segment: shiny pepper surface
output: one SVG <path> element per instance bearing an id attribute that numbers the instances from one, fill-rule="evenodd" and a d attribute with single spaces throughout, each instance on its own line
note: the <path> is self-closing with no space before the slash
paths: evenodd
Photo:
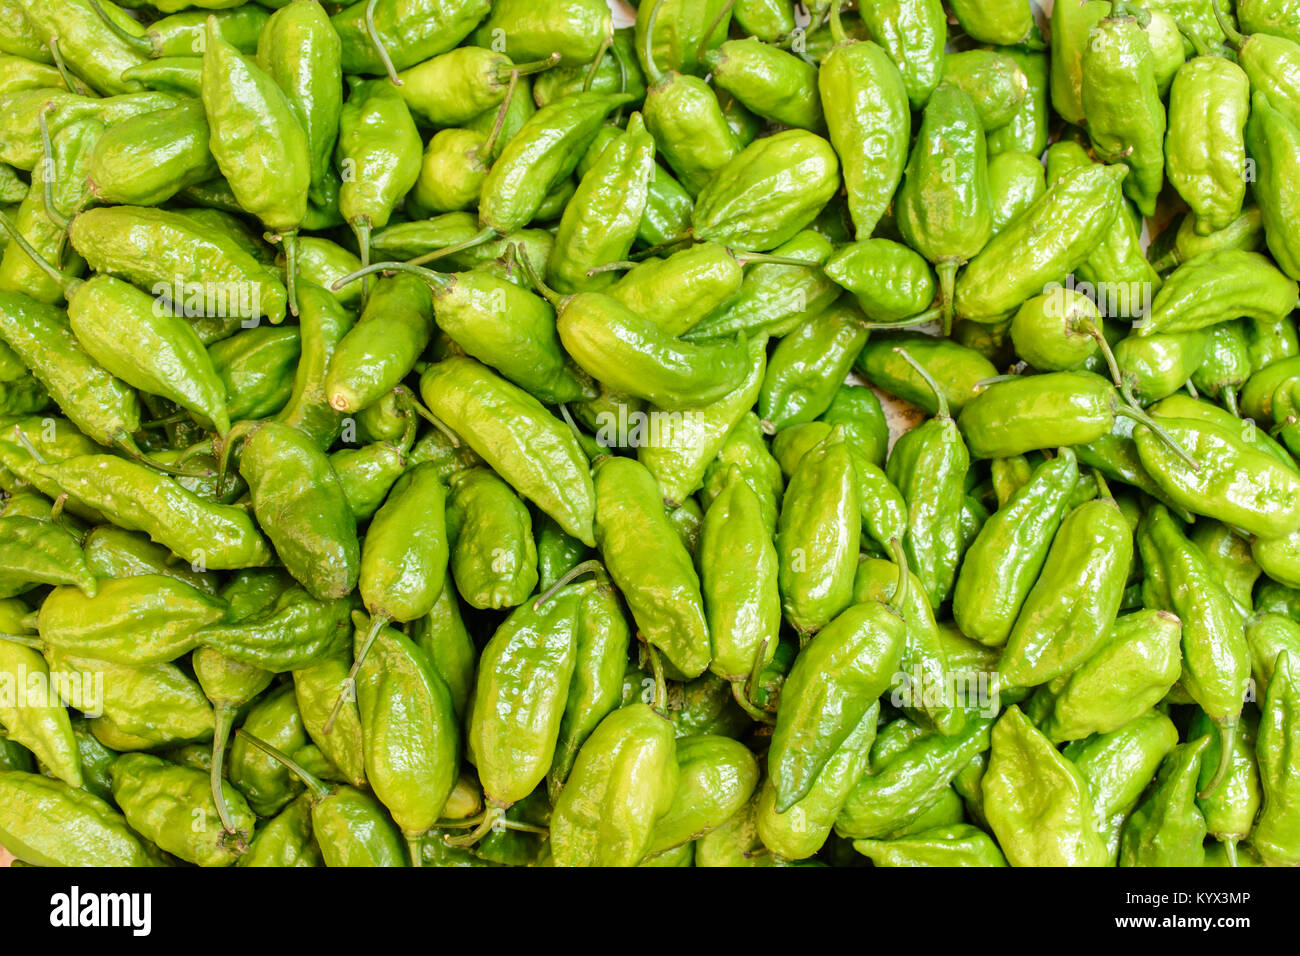
<path id="1" fill-rule="evenodd" d="M 1182 265 L 1169 276 L 1152 303 L 1150 313 L 1134 329 L 1138 336 L 1193 331 L 1236 318 L 1243 317 L 1265 321 L 1276 321 L 1295 308 L 1297 301 L 1297 284 L 1260 253 L 1228 248 L 1198 256 Z M 1244 288 L 1251 288 L 1251 294 L 1243 299 L 1240 292 Z"/>
<path id="2" fill-rule="evenodd" d="M 1258 91 L 1254 94 L 1250 121 L 1247 126 L 1247 144 L 1251 156 L 1258 165 L 1257 180 L 1252 188 L 1263 219 L 1268 247 L 1284 273 L 1293 278 L 1300 278 L 1300 244 L 1293 234 L 1291 225 L 1297 212 L 1297 203 L 1294 193 L 1294 148 L 1300 144 L 1300 128 L 1296 124 L 1296 119 L 1283 114 L 1272 99 Z"/>
<path id="3" fill-rule="evenodd" d="M 1003 645 L 1010 634 L 1022 606 L 1042 568 L 1079 476 L 1074 452 L 1066 448 L 1053 459 L 1043 462 L 1031 473 L 1027 482 L 987 521 L 966 553 L 957 579 L 953 600 L 953 616 L 964 634 L 989 646 Z"/>
<path id="4" fill-rule="evenodd" d="M 1297 786 L 1294 766 L 1300 741 L 1300 686 L 1297 682 L 1294 659 L 1287 651 L 1278 654 L 1261 718 L 1256 745 L 1263 795 L 1263 805 L 1250 842 L 1265 861 L 1273 865 L 1296 865 L 1300 860 L 1300 821 L 1297 817 Z"/>
<path id="5" fill-rule="evenodd" d="M 1108 855 L 1106 846 L 1096 829 L 1092 799 L 1088 786 L 1074 764 L 1055 750 L 1048 739 L 1034 727 L 1015 705 L 1006 710 L 993 729 L 991 756 L 982 783 L 985 811 L 993 833 L 1012 866 L 1106 866 Z"/>
<path id="6" fill-rule="evenodd" d="M 698 576 L 689 554 L 665 515 L 658 486 L 648 469 L 631 459 L 614 457 L 601 460 L 594 468 L 596 508 L 596 542 L 612 578 L 618 586 L 644 638 L 660 649 L 674 666 L 687 677 L 696 677 L 708 667 L 711 657 L 710 640 Z M 654 554 L 656 559 L 647 566 L 645 555 Z"/>
<path id="7" fill-rule="evenodd" d="M 1111 14 L 1099 22 L 1082 57 L 1082 104 L 1092 142 L 1103 160 L 1123 162 L 1133 173 L 1125 182 L 1125 190 L 1146 217 L 1154 214 L 1156 199 L 1164 180 L 1164 141 L 1166 118 L 1158 90 L 1151 47 L 1139 16 L 1125 11 L 1130 9 L 1126 3 L 1113 3 Z"/>
<path id="8" fill-rule="evenodd" d="M 353 517 L 340 484 L 323 452 L 303 433 L 277 422 L 260 422 L 244 442 L 239 463 L 240 473 L 249 484 L 255 513 L 287 569 L 317 598 L 323 600 L 342 597 L 355 587 L 359 576 L 360 550 Z"/>
<path id="9" fill-rule="evenodd" d="M 801 458 L 783 497 L 777 536 L 780 590 L 787 619 L 800 633 L 814 633 L 842 612 L 852 601 L 860 535 L 860 500 L 854 461 L 841 429 L 833 429 L 827 438 Z"/>
<path id="10" fill-rule="evenodd" d="M 1133 554 L 1132 532 L 1113 498 L 1101 498 L 1086 503 L 1067 514 L 1059 527 L 1040 574 L 1026 598 L 1010 634 L 998 670 L 1005 683 L 1012 686 L 1034 686 L 1072 670 L 1095 650 L 1114 625 Z"/>
<path id="11" fill-rule="evenodd" d="M 866 5 L 859 11 L 871 37 L 885 49 L 898 67 L 913 110 L 922 108 L 939 82 L 942 74 L 947 23 L 945 13 L 939 0 L 891 0 L 887 2 Z"/>
<path id="12" fill-rule="evenodd" d="M 452 49 L 470 34 L 491 9 L 491 0 L 381 0 L 373 5 L 372 20 L 381 44 L 391 58 L 394 67 L 400 70 Z M 344 73 L 379 75 L 385 73 L 385 65 L 369 34 L 366 12 L 373 0 L 358 0 L 332 16 L 331 21 L 342 43 L 341 62 Z"/>
<path id="13" fill-rule="evenodd" d="M 228 866 L 236 862 L 239 853 L 223 840 L 224 832 L 211 797 L 208 775 L 204 772 L 170 763 L 158 757 L 145 754 L 127 754 L 117 759 L 110 769 L 114 798 L 133 828 L 155 842 L 160 847 L 188 862 L 206 866 Z M 241 794 L 224 781 L 221 790 L 238 829 L 252 833 L 256 819 Z M 203 826 L 194 825 L 201 818 Z"/>
<path id="14" fill-rule="evenodd" d="M 164 866 L 158 850 L 133 830 L 122 815 L 107 802 L 87 792 L 41 775 L 15 770 L 0 771 L 0 808 L 3 812 L 0 834 L 3 845 L 21 861 L 34 866 Z"/>
<path id="15" fill-rule="evenodd" d="M 870 238 L 901 180 L 908 155 L 911 126 L 908 92 L 898 69 L 885 50 L 873 43 L 846 40 L 842 30 L 835 34 L 836 45 L 820 64 L 818 82 L 830 139 L 842 161 L 850 214 L 859 240 Z M 873 143 L 870 151 L 861 149 L 862 143 Z M 838 21 L 832 20 L 833 32 Z"/>
<path id="16" fill-rule="evenodd" d="M 1169 181 L 1192 208 L 1197 233 L 1206 234 L 1226 227 L 1239 216 L 1246 191 L 1244 130 L 1250 110 L 1250 84 L 1247 75 L 1233 62 L 1220 56 L 1199 56 L 1185 63 L 1177 72 L 1170 94 L 1166 160 Z"/>
<path id="17" fill-rule="evenodd" d="M 558 799 L 551 819 L 551 841 L 557 866 L 628 866 L 640 861 L 650 847 L 655 823 L 670 810 L 679 778 L 672 724 L 639 702 L 614 711 L 600 723 L 579 752 L 570 777 Z"/>
<path id="18" fill-rule="evenodd" d="M 994 236 L 958 277 L 954 307 L 958 316 L 986 323 L 996 322 L 1032 296 L 1041 293 L 1048 282 L 1058 282 L 1085 260 L 1112 223 L 1120 203 L 1120 185 L 1126 174 L 1124 167 L 1096 165 L 1068 172 L 1003 231 Z"/>
<path id="19" fill-rule="evenodd" d="M 830 623 L 799 654 L 783 687 L 767 765 L 775 788 L 775 810 L 784 813 L 809 794 L 826 765 L 859 724 L 871 706 L 890 686 L 906 641 L 906 625 L 896 613 L 877 601 L 870 601 L 850 606 Z"/>
<path id="20" fill-rule="evenodd" d="M 1120 866 L 1199 866 L 1203 862 L 1206 821 L 1195 801 L 1196 791 L 1202 757 L 1212 738 L 1207 736 L 1178 745 L 1165 757 L 1153 788 L 1145 800 L 1137 806 L 1124 826 L 1119 861 Z"/>
<path id="21" fill-rule="evenodd" d="M 529 394 L 493 374 L 473 359 L 455 356 L 429 367 L 421 377 L 420 391 L 429 408 L 518 492 L 555 519 L 565 531 L 590 546 L 595 546 L 591 525 L 596 503 L 587 460 L 571 431 Z"/>

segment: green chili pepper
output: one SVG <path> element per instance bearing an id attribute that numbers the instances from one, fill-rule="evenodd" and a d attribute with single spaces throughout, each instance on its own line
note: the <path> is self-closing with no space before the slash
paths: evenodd
<path id="1" fill-rule="evenodd" d="M 890 454 L 885 473 L 903 495 L 908 507 L 908 528 L 903 543 L 908 563 L 921 581 L 932 608 L 946 600 L 954 584 L 962 549 L 960 529 L 964 480 L 969 468 L 969 452 L 950 414 L 946 398 L 935 383 L 934 377 L 900 347 L 898 352 L 930 386 L 937 403 L 937 415 L 901 437 Z"/>
<path id="2" fill-rule="evenodd" d="M 168 200 L 185 187 L 207 181 L 218 175 L 218 167 L 209 148 L 209 128 L 201 100 L 189 99 L 172 108 L 138 115 L 109 127 L 99 139 L 88 159 L 87 172 L 89 190 L 103 202 L 152 205 Z"/>
<path id="3" fill-rule="evenodd" d="M 0 705 L 0 722 L 5 726 L 7 738 L 31 751 L 47 772 L 72 787 L 82 787 L 85 781 L 78 744 L 66 709 L 58 698 L 51 682 L 48 664 L 36 650 L 13 643 L 0 642 L 0 669 L 10 689 Z M 11 615 L 6 605 L 4 617 L 21 617 L 25 610 L 20 604 L 17 614 Z M 6 629 L 16 629 L 16 621 L 5 621 Z M 44 701 L 41 696 L 41 686 L 47 688 Z M 16 694 L 17 688 L 25 688 L 24 692 Z M 8 605 L 20 602 L 4 602 Z"/>
<path id="4" fill-rule="evenodd" d="M 259 422 L 248 431 L 239 460 L 239 470 L 249 485 L 255 514 L 287 569 L 317 598 L 323 600 L 345 596 L 355 586 L 359 575 L 360 551 L 355 530 L 355 522 L 341 487 L 323 452 L 305 434 L 279 422 Z"/>
<path id="5" fill-rule="evenodd" d="M 769 46 L 754 36 L 741 40 L 728 40 L 713 50 L 705 52 L 703 59 L 715 84 L 721 89 L 732 94 L 747 107 L 763 118 L 789 126 L 816 131 L 824 126 L 823 110 L 817 86 L 817 67 L 788 52 Z"/>
<path id="6" fill-rule="evenodd" d="M 1135 331 L 1140 336 L 1197 330 L 1242 316 L 1262 321 L 1276 321 L 1288 314 L 1297 304 L 1296 283 L 1276 268 L 1263 255 L 1238 249 L 1224 249 L 1197 257 L 1181 266 L 1171 274 L 1153 301 L 1150 313 Z M 1247 302 L 1240 299 L 1240 290 L 1244 287 L 1252 288 L 1252 294 Z"/>
<path id="7" fill-rule="evenodd" d="M 5 847 L 21 861 L 36 866 L 100 865 L 107 866 L 149 866 L 164 865 L 157 849 L 128 825 L 128 821 L 106 801 L 62 782 L 19 770 L 0 771 L 0 806 L 4 811 L 0 836 Z"/>
<path id="8" fill-rule="evenodd" d="M 1197 866 L 1203 863 L 1206 820 L 1195 802 L 1197 780 L 1203 756 L 1213 737 L 1206 735 L 1197 740 L 1176 746 L 1163 761 L 1154 787 L 1137 807 L 1124 825 L 1119 860 L 1121 866 Z"/>
<path id="9" fill-rule="evenodd" d="M 1015 705 L 1006 710 L 993 729 L 991 756 L 982 784 L 987 819 L 1009 863 L 1020 866 L 1047 865 L 1105 866 L 1108 855 L 1104 840 L 1098 832 L 1091 793 L 1079 769 L 1054 749 L 1046 737 L 1035 729 Z"/>
<path id="10" fill-rule="evenodd" d="M 311 800 L 308 794 L 302 794 L 272 819 L 263 823 L 248 850 L 237 862 L 236 866 L 310 867 L 323 866 L 323 857 L 313 837 L 311 822 Z"/>
<path id="11" fill-rule="evenodd" d="M 1025 484 L 991 517 L 967 551 L 958 575 L 953 598 L 953 615 L 963 633 L 991 647 L 1003 644 L 1011 633 L 1022 606 L 1040 573 L 1065 511 L 1067 499 L 1079 479 L 1074 452 L 1064 447 L 1055 458 L 1042 463 L 1029 475 Z"/>
<path id="12" fill-rule="evenodd" d="M 1114 221 L 1120 198 L 1120 185 L 1127 171 L 1119 166 L 1094 165 L 1069 171 L 1010 225 L 992 238 L 961 274 L 956 285 L 955 310 L 960 317 L 991 323 L 1006 315 L 1032 295 L 1040 293 L 1048 282 L 1058 281 L 1083 263 Z"/>
<path id="13" fill-rule="evenodd" d="M 241 207 L 283 238 L 288 263 L 287 284 L 290 312 L 298 313 L 294 289 L 296 233 L 306 216 L 312 166 L 310 143 L 290 100 L 271 76 L 216 33 L 215 20 L 209 20 L 204 44 L 203 101 L 211 133 L 209 143 L 216 162 Z"/>
<path id="14" fill-rule="evenodd" d="M 1032 205 L 1046 190 L 1043 168 L 1037 154 L 1007 150 L 991 157 L 988 163 L 989 194 L 992 214 L 992 230 L 994 234 L 1000 232 Z"/>
<path id="15" fill-rule="evenodd" d="M 551 841 L 557 866 L 589 865 L 600 866 L 630 865 L 642 859 L 650 847 L 656 822 L 671 809 L 679 778 L 671 725 L 645 704 L 633 704 L 611 712 L 589 736 L 579 752 L 568 780 L 558 799 L 551 821 Z"/>
<path id="16" fill-rule="evenodd" d="M 1297 688 L 1290 654 L 1282 650 L 1276 659 L 1260 722 L 1256 744 L 1263 801 L 1260 814 L 1251 837 L 1251 844 L 1265 862 L 1274 865 L 1293 865 L 1300 857 L 1300 838 L 1294 806 L 1295 783 L 1287 769 L 1289 755 L 1294 752 L 1298 723 L 1296 718 Z"/>
<path id="17" fill-rule="evenodd" d="M 688 677 L 696 677 L 708 667 L 711 655 L 709 634 L 700 589 L 700 581 L 688 553 L 664 513 L 658 486 L 648 469 L 627 458 L 605 458 L 595 465 L 596 541 L 610 575 L 619 588 L 644 638 L 663 652 L 676 669 Z M 649 566 L 642 560 L 645 553 L 654 553 L 657 559 Z"/>
<path id="18" fill-rule="evenodd" d="M 995 132 L 1007 126 L 1017 115 L 1030 93 L 1029 79 L 1017 61 L 1003 53 L 985 50 L 969 50 L 948 55 L 944 61 L 942 82 L 965 92 L 970 97 L 981 127 L 987 132 Z"/>
<path id="19" fill-rule="evenodd" d="M 841 158 L 850 214 L 859 239 L 869 239 L 885 212 L 902 177 L 908 154 L 911 125 L 908 97 L 913 92 L 886 50 L 874 43 L 847 39 L 840 17 L 840 0 L 831 7 L 831 34 L 836 44 L 821 62 L 818 81 L 831 143 Z M 932 49 L 917 65 L 931 69 L 936 84 L 942 59 L 943 27 L 939 18 L 937 57 Z M 895 10 L 913 6 L 926 13 L 934 12 L 928 0 L 922 4 L 894 4 Z M 936 39 L 931 31 L 916 38 L 922 44 Z M 862 150 L 861 143 L 873 143 L 871 150 Z M 879 12 L 882 27 L 886 14 L 882 7 Z M 899 34 L 897 40 L 904 43 L 905 34 Z"/>

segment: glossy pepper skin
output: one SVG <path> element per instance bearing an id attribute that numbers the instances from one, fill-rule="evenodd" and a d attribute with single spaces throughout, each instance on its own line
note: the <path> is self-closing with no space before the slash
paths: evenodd
<path id="1" fill-rule="evenodd" d="M 323 386 L 331 407 L 342 414 L 355 413 L 373 404 L 398 385 L 411 371 L 433 332 L 433 303 L 426 284 L 410 274 L 397 274 L 377 284 L 358 321 L 335 346 Z"/>
<path id="2" fill-rule="evenodd" d="M 1153 789 L 1144 801 L 1137 806 L 1124 826 L 1120 848 L 1119 865 L 1124 866 L 1199 866 L 1203 861 L 1206 820 L 1194 801 L 1203 756 L 1212 738 L 1208 735 L 1173 748 L 1163 761 Z"/>
<path id="3" fill-rule="evenodd" d="M 1239 215 L 1247 186 L 1242 174 L 1247 156 L 1244 132 L 1250 109 L 1250 82 L 1244 71 L 1232 61 L 1218 56 L 1198 56 L 1180 67 L 1170 92 L 1168 132 L 1166 142 L 1166 164 L 1168 179 L 1193 209 L 1196 232 L 1205 234 L 1225 228 Z"/>
<path id="4" fill-rule="evenodd" d="M 895 208 L 899 229 L 909 245 L 923 253 L 938 269 L 947 327 L 951 324 L 952 297 L 957 268 L 980 252 L 992 234 L 992 215 L 983 127 L 968 96 L 957 87 L 944 84 L 929 97 Z"/>
<path id="5" fill-rule="evenodd" d="M 792 54 L 768 45 L 752 36 L 742 40 L 728 40 L 712 51 L 706 51 L 704 61 L 716 86 L 732 94 L 756 114 L 784 125 L 818 132 L 825 124 L 817 83 L 818 68 Z"/>
<path id="6" fill-rule="evenodd" d="M 107 802 L 87 792 L 38 774 L 15 770 L 0 771 L 0 804 L 4 809 L 4 824 L 0 829 L 5 845 L 20 861 L 37 866 L 101 865 L 106 866 L 164 866 L 162 856 L 155 847 L 133 830 L 122 815 Z"/>
<path id="7" fill-rule="evenodd" d="M 447 534 L 450 544 L 450 571 L 461 597 L 474 608 L 503 608 L 521 605 L 533 591 L 538 580 L 537 555 L 529 511 L 506 483 L 487 469 L 474 467 L 449 478 L 446 514 Z"/>
<path id="8" fill-rule="evenodd" d="M 891 610 L 875 600 L 853 605 L 837 617 L 800 653 L 785 682 L 767 765 L 775 788 L 775 810 L 784 813 L 807 796 L 827 764 L 891 682 L 906 640 L 904 622 Z M 838 701 L 835 707 L 825 706 L 828 700 Z"/>
<path id="9" fill-rule="evenodd" d="M 884 48 L 898 67 L 913 110 L 922 108 L 939 82 L 943 66 L 946 35 L 946 17 L 939 0 L 896 0 L 889 3 L 868 5 L 859 12 L 872 39 Z"/>
<path id="10" fill-rule="evenodd" d="M 1134 14 L 1126 3 L 1114 3 L 1110 15 L 1101 20 L 1082 58 L 1081 100 L 1092 141 L 1102 159 L 1122 161 L 1133 173 L 1125 182 L 1125 190 L 1145 216 L 1153 215 L 1156 197 L 1164 181 L 1164 142 L 1166 119 L 1156 82 L 1151 47 L 1141 21 L 1148 16 Z"/>
<path id="11" fill-rule="evenodd" d="M 503 380 L 471 358 L 452 357 L 429 367 L 421 377 L 420 392 L 429 408 L 522 495 L 555 519 L 565 531 L 592 547 L 595 543 L 591 526 L 596 504 L 588 463 L 572 432 L 526 392 Z"/>
<path id="12" fill-rule="evenodd" d="M 699 578 L 689 554 L 665 516 L 657 483 L 645 467 L 630 459 L 613 457 L 599 461 L 594 469 L 596 543 L 612 579 L 619 588 L 643 636 L 662 651 L 674 667 L 688 677 L 696 677 L 708 667 L 712 655 Z M 653 567 L 647 567 L 643 558 L 647 552 L 658 555 Z"/>
<path id="13" fill-rule="evenodd" d="M 1067 501 L 1079 478 L 1075 454 L 1066 447 L 1054 458 L 1037 466 L 1027 480 L 985 524 L 966 553 L 956 583 L 953 599 L 953 616 L 964 634 L 989 646 L 1002 645 L 1009 636 L 1023 604 L 1041 570 L 1066 509 Z"/>
<path id="14" fill-rule="evenodd" d="M 401 70 L 454 48 L 474 30 L 493 6 L 489 0 L 380 0 L 375 5 L 372 16 L 375 29 L 395 68 Z M 385 73 L 385 65 L 368 34 L 365 14 L 369 0 L 359 0 L 331 16 L 331 22 L 341 41 L 341 63 L 344 73 L 378 75 Z"/>
<path id="15" fill-rule="evenodd" d="M 1211 252 L 1183 264 L 1171 274 L 1153 300 L 1150 313 L 1134 331 L 1140 336 L 1191 331 L 1240 317 L 1275 322 L 1293 309 L 1296 301 L 1296 283 L 1261 254 L 1240 249 L 1227 248 Z M 1254 292 L 1248 301 L 1236 301 L 1243 286 L 1250 286 Z"/>
<path id="16" fill-rule="evenodd" d="M 239 459 L 239 471 L 249 484 L 255 514 L 287 568 L 314 596 L 322 600 L 343 597 L 356 586 L 360 571 L 360 552 L 353 515 L 327 457 L 306 435 L 286 425 L 270 421 L 258 424 L 246 438 Z"/>
<path id="17" fill-rule="evenodd" d="M 1012 866 L 1057 865 L 1082 866 L 1104 866 L 1108 857 L 1106 846 L 1096 829 L 1092 799 L 1086 782 L 1074 764 L 1057 752 L 1048 739 L 1032 726 L 1017 706 L 1010 706 L 994 726 L 989 764 L 982 783 L 985 800 L 985 813 L 999 844 Z"/>
<path id="18" fill-rule="evenodd" d="M 1293 278 L 1300 276 L 1300 245 L 1290 233 L 1287 224 L 1294 221 L 1296 209 L 1293 191 L 1288 186 L 1294 171 L 1293 154 L 1289 148 L 1300 142 L 1300 132 L 1293 119 L 1282 114 L 1273 100 L 1261 92 L 1255 91 L 1250 117 L 1246 129 L 1247 145 L 1258 166 L 1258 178 L 1253 189 L 1263 220 L 1269 250 L 1287 275 Z"/>
<path id="19" fill-rule="evenodd" d="M 991 239 L 960 275 L 956 286 L 955 309 L 959 317 L 990 323 L 1006 315 L 1032 295 L 1040 293 L 1046 283 L 1057 281 L 1084 261 L 1114 219 L 1120 198 L 1119 185 L 1127 173 L 1121 167 L 1098 165 L 1071 171 L 1041 196 L 1009 226 Z"/>
<path id="20" fill-rule="evenodd" d="M 1261 718 L 1256 743 L 1263 799 L 1260 815 L 1251 838 L 1251 844 L 1265 861 L 1273 865 L 1294 865 L 1300 858 L 1300 829 L 1297 825 L 1294 775 L 1287 769 L 1295 754 L 1300 723 L 1297 719 L 1297 688 L 1293 659 L 1287 651 L 1278 654 Z"/>
<path id="21" fill-rule="evenodd" d="M 922 583 L 932 607 L 938 607 L 946 600 L 954 585 L 961 552 L 960 527 L 964 481 L 970 464 L 970 453 L 949 413 L 945 396 L 939 393 L 937 414 L 900 438 L 893 448 L 886 466 L 886 474 L 904 497 L 908 510 L 908 531 L 903 543 L 909 565 Z"/>
<path id="22" fill-rule="evenodd" d="M 670 810 L 680 776 L 671 724 L 645 704 L 637 703 L 614 711 L 598 725 L 579 752 L 568 781 L 558 799 L 551 820 L 551 839 L 555 862 L 559 866 L 607 866 L 630 865 L 641 860 L 650 848 L 655 823 Z"/>
<path id="23" fill-rule="evenodd" d="M 849 209 L 858 239 L 870 238 L 900 182 L 907 161 L 911 127 L 908 93 L 902 76 L 887 52 L 875 43 L 846 40 L 842 28 L 835 35 L 836 45 L 819 65 L 818 84 L 830 139 L 841 159 Z M 868 154 L 857 145 L 866 142 L 877 144 Z M 838 7 L 833 7 L 832 31 L 838 23 Z"/>
<path id="24" fill-rule="evenodd" d="M 1077 507 L 1063 518 L 1038 578 L 1026 598 L 1007 641 L 998 672 L 1010 686 L 1033 686 L 1068 672 L 1089 656 L 1114 625 L 1133 554 L 1132 532 L 1113 498 L 1099 498 Z"/>
<path id="25" fill-rule="evenodd" d="M 825 439 L 800 459 L 783 497 L 776 539 L 783 610 L 788 621 L 803 634 L 816 632 L 845 610 L 852 601 L 860 532 L 860 498 L 854 461 L 841 429 L 832 429 Z"/>

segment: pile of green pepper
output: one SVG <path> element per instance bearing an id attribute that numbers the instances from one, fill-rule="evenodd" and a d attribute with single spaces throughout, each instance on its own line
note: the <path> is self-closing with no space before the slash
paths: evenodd
<path id="1" fill-rule="evenodd" d="M 615 17 L 604 0 L 118 0 L 0 0 L 0 849 L 24 865 L 237 866 L 1300 866 L 1300 159 L 1300 0 L 1058 0 L 1047 17 L 1027 0 L 647 0 Z"/>

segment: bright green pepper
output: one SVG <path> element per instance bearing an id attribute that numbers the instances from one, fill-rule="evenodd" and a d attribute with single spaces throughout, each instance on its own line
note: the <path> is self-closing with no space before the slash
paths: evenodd
<path id="1" fill-rule="evenodd" d="M 1265 862 L 1274 865 L 1295 865 L 1300 859 L 1300 829 L 1297 825 L 1295 806 L 1296 783 L 1288 768 L 1295 749 L 1300 722 L 1297 718 L 1297 685 L 1291 655 L 1284 650 L 1277 657 L 1261 717 L 1256 744 L 1263 800 L 1261 810 L 1250 843 Z"/>
<path id="2" fill-rule="evenodd" d="M 1195 802 L 1197 782 L 1203 756 L 1213 737 L 1207 734 L 1195 741 L 1178 745 L 1165 757 L 1153 788 L 1145 800 L 1136 807 L 1123 829 L 1119 861 L 1121 866 L 1199 866 L 1203 863 L 1206 820 Z"/>

